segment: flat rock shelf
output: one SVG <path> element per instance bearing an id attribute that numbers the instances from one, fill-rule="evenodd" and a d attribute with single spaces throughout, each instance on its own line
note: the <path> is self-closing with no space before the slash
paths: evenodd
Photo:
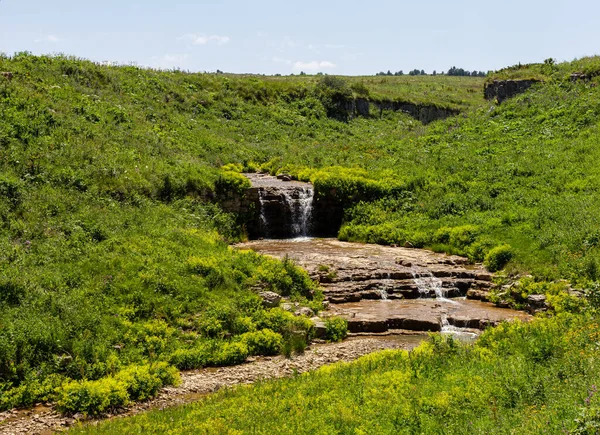
<path id="1" fill-rule="evenodd" d="M 237 246 L 279 258 L 288 257 L 307 270 L 311 277 L 321 282 L 325 297 L 331 304 L 329 309 L 322 317 L 337 315 L 347 318 L 350 333 L 380 333 L 394 330 L 438 332 L 451 333 L 468 337 L 475 335 L 481 330 L 507 320 L 528 320 L 531 316 L 523 312 L 499 308 L 490 303 L 484 302 L 492 285 L 492 275 L 480 265 L 471 265 L 466 258 L 436 253 L 427 250 L 343 242 L 333 239 L 300 238 L 284 240 L 256 240 Z"/>

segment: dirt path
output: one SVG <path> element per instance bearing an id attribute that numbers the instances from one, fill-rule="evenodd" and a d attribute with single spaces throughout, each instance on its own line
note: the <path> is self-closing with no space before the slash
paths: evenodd
<path id="1" fill-rule="evenodd" d="M 239 366 L 197 370 L 182 373 L 182 384 L 178 387 L 165 388 L 158 397 L 151 401 L 134 405 L 123 411 L 119 416 L 132 416 L 153 409 L 162 409 L 195 401 L 224 387 L 251 383 L 264 379 L 280 378 L 317 369 L 322 366 L 342 361 L 352 361 L 364 355 L 383 349 L 410 349 L 417 345 L 424 337 L 423 335 L 393 335 L 387 335 L 354 337 L 340 343 L 328 344 L 314 344 L 302 354 L 288 359 L 282 356 L 257 358 Z M 57 431 L 64 431 L 77 422 L 76 418 L 63 417 L 50 406 L 41 405 L 33 409 L 20 411 L 11 411 L 0 413 L 0 434 L 50 434 Z M 109 415 L 105 418 L 113 418 L 118 416 Z"/>

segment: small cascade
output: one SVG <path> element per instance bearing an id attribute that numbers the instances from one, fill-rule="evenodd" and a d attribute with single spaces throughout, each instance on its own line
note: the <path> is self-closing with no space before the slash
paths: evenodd
<path id="1" fill-rule="evenodd" d="M 449 324 L 447 313 L 443 311 L 440 316 L 441 333 L 451 335 L 462 341 L 466 341 L 469 342 L 475 340 L 478 336 L 478 334 L 472 331 Z"/>
<path id="2" fill-rule="evenodd" d="M 392 278 L 390 273 L 388 272 L 384 272 L 381 277 L 381 285 L 377 290 L 380 296 L 380 300 L 388 302 L 390 301 L 389 296 L 388 290 L 390 287 L 389 283 L 391 279 Z"/>
<path id="3" fill-rule="evenodd" d="M 457 303 L 447 298 L 447 292 L 443 287 L 442 279 L 435 277 L 431 271 L 426 269 L 419 269 L 412 267 L 411 272 L 415 283 L 422 297 L 429 297 L 432 291 L 434 292 L 436 299 L 444 302 Z"/>
<path id="4" fill-rule="evenodd" d="M 273 186 L 258 189 L 259 217 L 260 234 L 266 238 L 295 238 L 308 237 L 310 233 L 313 211 L 314 191 L 312 186 L 283 185 L 285 186 Z"/>

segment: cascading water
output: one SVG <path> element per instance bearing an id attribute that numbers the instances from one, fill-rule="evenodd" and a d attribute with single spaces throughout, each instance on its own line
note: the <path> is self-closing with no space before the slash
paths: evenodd
<path id="1" fill-rule="evenodd" d="M 478 337 L 478 334 L 476 333 L 450 324 L 448 320 L 448 316 L 446 312 L 440 314 L 441 333 L 451 335 L 457 338 L 462 341 L 470 342 L 474 340 Z"/>
<path id="2" fill-rule="evenodd" d="M 437 299 L 446 299 L 446 293 L 442 286 L 442 282 L 439 278 L 435 277 L 431 271 L 425 269 L 421 270 L 415 268 L 411 268 L 411 272 L 413 276 L 413 279 L 419 291 L 424 298 L 430 295 L 431 291 L 433 291 Z"/>
<path id="3" fill-rule="evenodd" d="M 291 219 L 292 237 L 307 237 L 309 234 L 313 206 L 314 192 L 311 187 L 306 187 L 304 188 L 297 188 L 291 191 L 284 191 L 282 192 L 285 203 L 286 202 L 291 213 Z"/>
<path id="4" fill-rule="evenodd" d="M 443 287 L 442 280 L 434 276 L 434 275 L 430 270 L 424 269 L 419 269 L 412 267 L 411 272 L 415 283 L 422 297 L 427 297 L 431 295 L 432 290 L 437 300 L 450 303 L 457 304 L 457 302 L 447 298 L 447 292 Z"/>
<path id="5" fill-rule="evenodd" d="M 312 218 L 314 194 L 312 186 L 301 187 L 297 186 L 281 187 L 259 190 L 259 198 L 260 210 L 259 221 L 261 229 L 261 233 L 267 238 L 276 237 L 295 238 L 308 237 L 310 234 L 310 230 Z"/>

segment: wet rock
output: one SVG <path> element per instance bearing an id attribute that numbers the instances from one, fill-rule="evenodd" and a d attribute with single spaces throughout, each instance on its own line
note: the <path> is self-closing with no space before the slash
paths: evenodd
<path id="1" fill-rule="evenodd" d="M 269 291 L 264 291 L 259 293 L 259 295 L 262 299 L 263 303 L 264 306 L 268 308 L 273 308 L 279 306 L 280 301 L 281 303 L 282 298 L 279 294 Z"/>
<path id="2" fill-rule="evenodd" d="M 441 331 L 441 324 L 439 318 L 426 319 L 422 318 L 393 318 L 388 320 L 388 324 L 389 328 L 394 329 L 401 329 L 415 331 L 433 332 L 437 332 Z"/>
<path id="3" fill-rule="evenodd" d="M 466 295 L 467 299 L 484 301 L 488 301 L 489 300 L 489 296 L 487 291 L 471 289 L 467 291 Z"/>
<path id="4" fill-rule="evenodd" d="M 490 282 L 491 282 L 493 278 L 493 274 L 485 272 L 480 272 L 475 275 L 475 279 L 479 281 Z"/>
<path id="5" fill-rule="evenodd" d="M 348 331 L 352 333 L 370 332 L 371 333 L 380 333 L 388 331 L 389 328 L 386 320 L 379 320 L 359 319 L 353 318 L 348 320 Z"/>

